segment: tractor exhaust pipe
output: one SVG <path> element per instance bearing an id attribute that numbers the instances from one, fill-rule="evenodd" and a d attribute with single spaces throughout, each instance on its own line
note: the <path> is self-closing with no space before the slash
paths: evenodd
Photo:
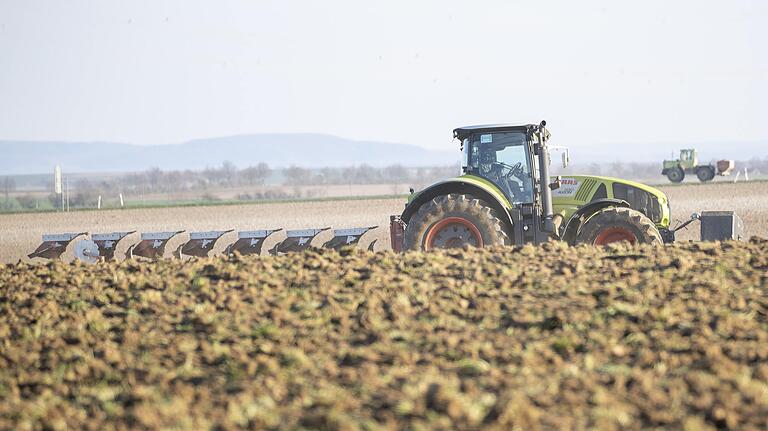
<path id="1" fill-rule="evenodd" d="M 539 142 L 536 147 L 538 151 L 540 178 L 539 186 L 542 203 L 542 222 L 541 231 L 551 234 L 555 233 L 555 225 L 553 219 L 553 215 L 552 198 L 550 185 L 549 164 L 549 153 L 547 147 L 547 142 L 549 135 L 545 127 L 547 121 L 542 121 L 537 132 Z"/>

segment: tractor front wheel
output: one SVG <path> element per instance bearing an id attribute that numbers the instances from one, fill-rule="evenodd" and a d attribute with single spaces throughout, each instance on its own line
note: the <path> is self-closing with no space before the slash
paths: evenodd
<path id="1" fill-rule="evenodd" d="M 577 237 L 577 243 L 603 246 L 611 243 L 624 241 L 634 244 L 638 243 L 647 244 L 662 244 L 662 237 L 653 222 L 640 212 L 629 208 L 619 207 L 610 207 L 599 211 L 591 217 L 587 221 L 580 230 Z"/>
<path id="2" fill-rule="evenodd" d="M 406 227 L 404 235 L 404 250 L 427 250 L 445 248 L 457 248 L 466 246 L 479 247 L 501 245 L 509 245 L 510 241 L 496 212 L 485 202 L 470 195 L 458 194 L 450 194 L 437 197 L 423 204 L 411 218 Z"/>
<path id="3" fill-rule="evenodd" d="M 667 176 L 670 181 L 674 183 L 678 183 L 682 182 L 685 176 L 685 172 L 679 167 L 674 167 L 676 168 L 672 168 L 667 171 Z"/>

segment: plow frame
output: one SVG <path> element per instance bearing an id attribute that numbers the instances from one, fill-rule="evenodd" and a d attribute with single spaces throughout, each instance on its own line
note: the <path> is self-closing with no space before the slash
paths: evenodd
<path id="1" fill-rule="evenodd" d="M 324 243 L 322 247 L 324 248 L 338 250 L 344 247 L 358 244 L 361 238 L 368 232 L 379 227 L 377 226 L 370 226 L 368 227 L 351 228 L 341 229 L 334 229 L 333 232 L 334 237 L 330 240 Z M 372 251 L 372 247 L 375 242 L 375 239 L 369 246 L 369 250 Z"/>
<path id="2" fill-rule="evenodd" d="M 184 230 L 178 231 L 150 232 L 141 234 L 141 241 L 128 249 L 126 253 L 126 258 L 131 259 L 137 256 L 155 260 L 162 258 L 165 252 L 165 248 L 169 240 L 179 234 L 184 232 Z"/>
<path id="3" fill-rule="evenodd" d="M 39 258 L 50 259 L 54 260 L 59 259 L 66 250 L 69 244 L 78 237 L 88 235 L 87 231 L 78 233 L 69 233 L 47 234 L 42 235 L 42 243 L 31 253 L 27 255 L 30 259 L 38 257 Z"/>
<path id="4" fill-rule="evenodd" d="M 248 231 L 238 231 L 238 240 L 225 248 L 224 255 L 232 255 L 236 253 L 243 255 L 260 255 L 265 241 L 269 236 L 276 232 L 282 231 L 284 229 L 281 228 L 277 229 L 258 230 Z"/>
<path id="5" fill-rule="evenodd" d="M 91 234 L 91 238 L 98 248 L 99 253 L 99 257 L 107 261 L 114 260 L 115 252 L 119 242 L 127 236 L 136 232 L 135 230 L 133 231 L 113 232 L 107 233 Z"/>
<path id="6" fill-rule="evenodd" d="M 305 250 L 311 246 L 311 243 L 318 234 L 331 229 L 329 226 L 324 228 L 312 229 L 290 230 L 286 231 L 286 239 L 278 243 L 271 249 L 269 251 L 271 255 L 276 256 L 280 253 L 296 252 Z"/>
<path id="7" fill-rule="evenodd" d="M 189 240 L 178 247 L 176 251 L 177 257 L 181 259 L 184 255 L 188 256 L 203 257 L 208 257 L 219 239 L 226 234 L 234 231 L 234 229 L 228 229 L 230 230 L 212 231 L 189 232 Z"/>

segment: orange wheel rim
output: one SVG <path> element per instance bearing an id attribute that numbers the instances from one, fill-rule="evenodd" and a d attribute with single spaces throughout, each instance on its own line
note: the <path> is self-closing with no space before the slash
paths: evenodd
<path id="1" fill-rule="evenodd" d="M 430 250 L 434 248 L 451 248 L 460 247 L 466 244 L 478 247 L 483 247 L 483 243 L 482 236 L 478 228 L 470 221 L 460 217 L 448 217 L 434 224 L 428 231 L 425 240 L 425 250 Z"/>
<path id="2" fill-rule="evenodd" d="M 615 227 L 606 229 L 599 234 L 594 241 L 594 245 L 604 245 L 616 242 L 626 241 L 632 244 L 636 243 L 637 239 L 636 235 L 626 228 Z"/>

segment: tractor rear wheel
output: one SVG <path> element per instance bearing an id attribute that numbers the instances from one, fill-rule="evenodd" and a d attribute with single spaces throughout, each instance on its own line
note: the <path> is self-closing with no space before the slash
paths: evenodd
<path id="1" fill-rule="evenodd" d="M 710 166 L 701 166 L 696 169 L 696 174 L 698 178 L 701 182 L 705 182 L 710 181 L 714 178 L 715 174 L 714 168 Z"/>
<path id="2" fill-rule="evenodd" d="M 624 241 L 634 244 L 638 243 L 645 244 L 662 244 L 662 239 L 658 230 L 652 221 L 641 212 L 629 208 L 619 207 L 610 207 L 601 210 L 588 219 L 579 232 L 577 238 L 577 243 L 603 246 L 611 243 Z"/>
<path id="3" fill-rule="evenodd" d="M 672 168 L 667 171 L 667 176 L 670 181 L 674 183 L 678 183 L 682 182 L 685 176 L 685 172 L 679 167 L 674 167 L 676 168 Z"/>
<path id="4" fill-rule="evenodd" d="M 404 250 L 427 250 L 443 248 L 454 248 L 467 246 L 480 247 L 502 245 L 510 245 L 510 240 L 504 229 L 503 224 L 496 211 L 483 201 L 470 195 L 458 194 L 450 194 L 437 197 L 422 205 L 409 221 L 406 227 L 404 237 Z"/>

